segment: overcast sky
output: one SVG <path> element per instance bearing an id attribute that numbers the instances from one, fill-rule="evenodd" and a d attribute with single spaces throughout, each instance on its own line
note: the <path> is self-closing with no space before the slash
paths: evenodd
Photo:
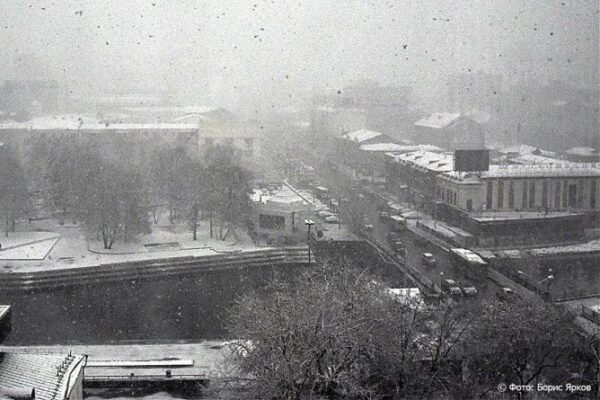
<path id="1" fill-rule="evenodd" d="M 71 83 L 74 87 L 105 91 L 134 88 L 166 89 L 215 102 L 226 101 L 234 97 L 238 87 L 259 88 L 266 94 L 272 89 L 292 95 L 315 86 L 341 86 L 355 79 L 373 79 L 385 84 L 412 84 L 417 91 L 436 92 L 452 71 L 462 72 L 482 70 L 503 73 L 506 83 L 526 79 L 548 80 L 563 79 L 587 86 L 598 83 L 599 14 L 597 1 L 503 0 L 419 0 L 415 1 L 297 0 L 250 1 L 232 0 L 203 1 L 181 0 L 124 0 L 36 1 L 2 0 L 0 4 L 2 70 L 0 78 L 45 76 Z"/>

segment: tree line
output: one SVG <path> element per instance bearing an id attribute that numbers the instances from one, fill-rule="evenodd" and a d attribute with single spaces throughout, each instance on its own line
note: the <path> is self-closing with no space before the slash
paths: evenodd
<path id="1" fill-rule="evenodd" d="M 245 378 L 231 384 L 247 397 L 270 399 L 351 399 L 498 398 L 500 383 L 522 385 L 569 382 L 591 386 L 593 392 L 582 392 L 583 398 L 598 396 L 600 340 L 598 336 L 583 338 L 574 328 L 572 315 L 549 303 L 492 301 L 477 305 L 469 303 L 451 306 L 431 307 L 419 302 L 400 301 L 371 275 L 350 265 L 322 263 L 292 282 L 277 276 L 263 291 L 248 294 L 237 301 L 230 314 L 228 326 L 232 341 L 230 363 L 235 375 Z M 518 391 L 509 394 L 521 398 L 533 393 Z"/>
<path id="2" fill-rule="evenodd" d="M 80 223 L 91 237 L 100 239 L 107 250 L 118 240 L 129 241 L 137 235 L 150 233 L 152 224 L 160 223 L 161 207 L 168 210 L 170 224 L 187 223 L 195 241 L 199 222 L 203 217 L 209 220 L 210 236 L 225 241 L 234 225 L 243 223 L 249 212 L 248 198 L 250 174 L 240 163 L 235 149 L 225 146 L 212 146 L 201 154 L 192 153 L 184 147 L 168 147 L 157 149 L 143 165 L 134 165 L 125 160 L 113 159 L 97 152 L 90 142 L 47 140 L 33 145 L 29 165 L 25 165 L 4 147 L 0 175 L 0 183 L 3 188 L 0 198 L 0 211 L 4 217 L 7 235 L 10 230 L 14 230 L 15 220 L 33 214 L 31 205 L 34 191 L 41 194 L 45 208 L 62 223 L 69 220 Z M 33 179 L 38 174 L 42 179 Z M 33 182 L 40 187 L 33 187 Z"/>

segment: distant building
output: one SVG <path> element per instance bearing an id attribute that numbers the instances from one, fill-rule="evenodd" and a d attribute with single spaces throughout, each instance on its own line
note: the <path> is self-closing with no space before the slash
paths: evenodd
<path id="1" fill-rule="evenodd" d="M 27 119 L 29 115 L 38 115 L 41 113 L 54 112 L 59 111 L 62 107 L 65 96 L 64 89 L 60 87 L 56 81 L 50 80 L 8 80 L 0 88 L 0 110 L 3 110 L 5 114 L 19 120 L 23 120 Z"/>
<path id="2" fill-rule="evenodd" d="M 405 194 L 406 198 L 404 200 L 409 201 L 417 205 L 417 207 L 432 210 L 435 199 L 436 187 L 437 183 L 436 178 L 440 173 L 452 171 L 453 169 L 454 158 L 452 154 L 446 153 L 441 153 L 430 151 L 419 150 L 406 153 L 397 154 L 389 153 L 386 154 L 386 184 L 391 191 L 398 192 L 396 188 L 407 188 L 398 194 Z"/>
<path id="3" fill-rule="evenodd" d="M 327 106 L 314 107 L 311 111 L 311 127 L 315 135 L 319 136 L 324 135 L 329 136 L 338 137 L 346 133 L 366 128 L 367 122 L 366 112 L 362 109 L 354 108 L 335 108 Z"/>
<path id="4" fill-rule="evenodd" d="M 485 140 L 483 129 L 481 126 L 472 120 L 458 113 L 434 113 L 426 117 L 421 119 L 414 123 L 414 128 L 413 141 L 417 143 L 433 145 L 451 150 L 460 149 L 484 148 Z"/>
<path id="5" fill-rule="evenodd" d="M 596 149 L 591 147 L 587 147 L 577 146 L 579 147 L 574 147 L 567 150 L 564 153 L 565 158 L 570 161 L 581 162 L 600 162 L 600 152 Z"/>
<path id="6" fill-rule="evenodd" d="M 242 158 L 242 162 L 253 169 L 261 167 L 258 164 L 261 156 L 264 133 L 264 129 L 256 121 L 242 121 L 238 120 L 230 113 L 226 110 L 220 108 L 220 111 L 209 115 L 205 118 L 200 119 L 198 123 L 197 138 L 197 146 L 200 151 L 210 148 L 210 146 L 219 145 L 231 146 L 239 151 Z"/>

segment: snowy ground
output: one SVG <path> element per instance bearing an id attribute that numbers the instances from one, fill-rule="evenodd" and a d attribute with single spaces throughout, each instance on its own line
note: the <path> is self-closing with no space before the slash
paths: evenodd
<path id="1" fill-rule="evenodd" d="M 104 249 L 101 240 L 88 240 L 79 226 L 75 224 L 60 225 L 54 220 L 36 221 L 32 223 L 22 222 L 17 225 L 17 232 L 9 233 L 9 237 L 0 239 L 3 249 L 0 253 L 1 268 L 5 271 L 15 271 L 62 268 L 69 267 L 82 267 L 106 263 L 185 256 L 212 255 L 221 253 L 257 249 L 245 231 L 238 229 L 224 241 L 210 237 L 208 221 L 201 221 L 198 226 L 197 238 L 194 242 L 192 233 L 185 223 L 171 225 L 164 216 L 158 225 L 152 225 L 152 234 L 143 235 L 128 243 L 117 241 L 111 249 Z M 215 237 L 217 227 L 214 228 Z"/>

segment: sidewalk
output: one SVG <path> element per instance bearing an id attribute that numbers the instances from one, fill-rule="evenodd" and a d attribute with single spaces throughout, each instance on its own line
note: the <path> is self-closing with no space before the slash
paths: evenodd
<path id="1" fill-rule="evenodd" d="M 418 227 L 417 226 L 417 220 L 407 220 L 407 229 L 426 240 L 430 242 L 441 249 L 447 252 L 452 248 L 457 247 L 445 241 Z"/>

